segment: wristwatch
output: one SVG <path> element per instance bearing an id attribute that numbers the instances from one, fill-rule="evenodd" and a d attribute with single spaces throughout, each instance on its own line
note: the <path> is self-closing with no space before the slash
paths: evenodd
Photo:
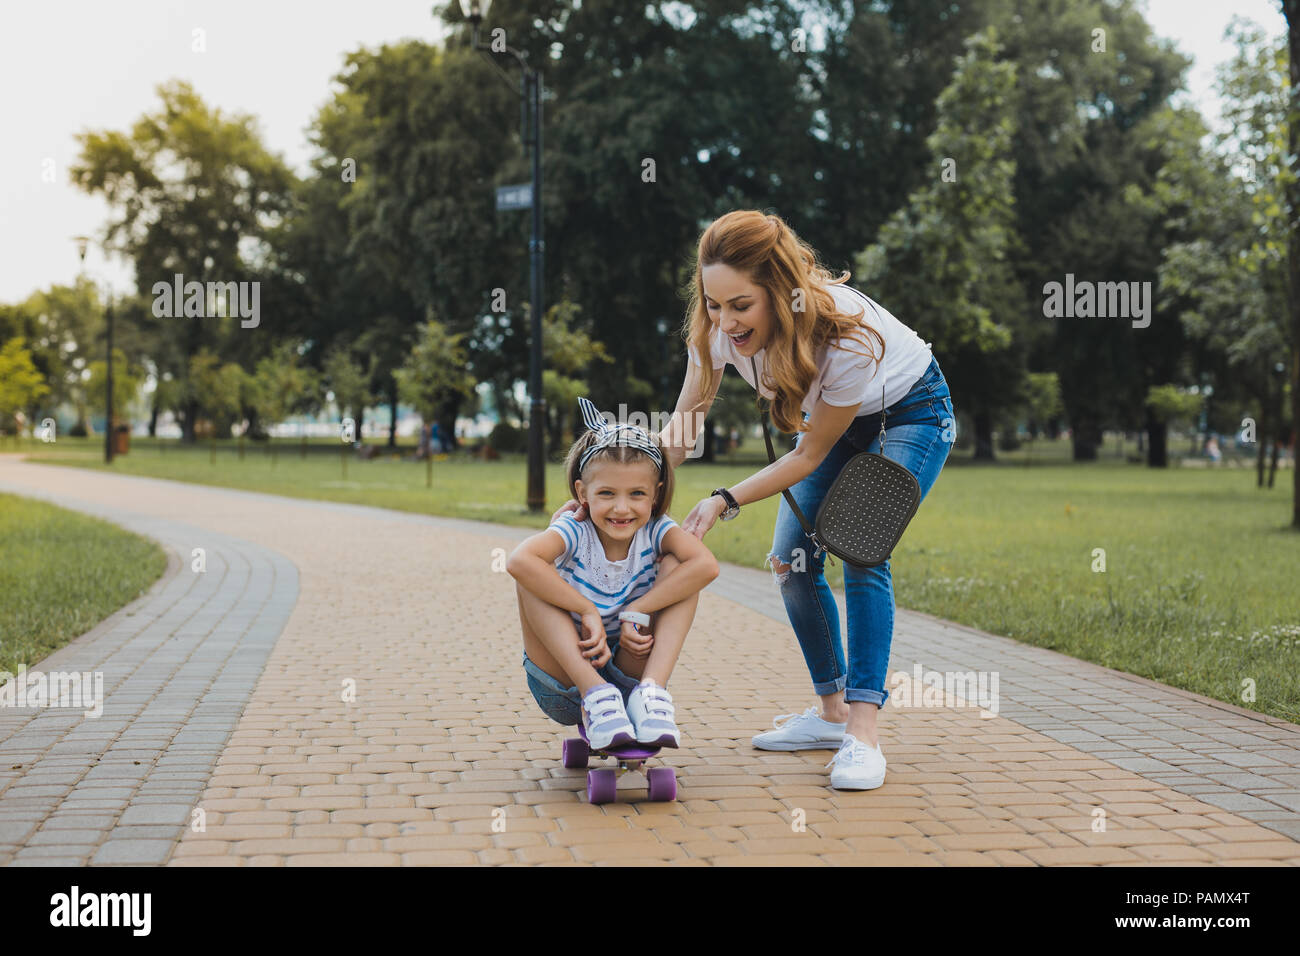
<path id="1" fill-rule="evenodd" d="M 718 495 L 722 496 L 728 507 L 720 514 L 720 519 L 724 521 L 730 520 L 737 516 L 741 508 L 731 493 L 725 488 L 719 488 L 711 492 L 711 496 Z"/>

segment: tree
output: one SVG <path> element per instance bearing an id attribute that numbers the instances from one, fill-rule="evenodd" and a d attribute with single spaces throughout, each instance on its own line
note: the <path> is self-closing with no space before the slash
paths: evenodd
<path id="1" fill-rule="evenodd" d="M 293 175 L 281 159 L 264 149 L 252 115 L 226 116 L 207 107 L 188 82 L 176 80 L 157 86 L 162 108 L 139 119 L 129 132 L 89 131 L 77 135 L 81 157 L 69 168 L 73 183 L 89 194 L 103 196 L 113 213 L 105 230 L 105 247 L 134 261 L 139 294 L 153 300 L 155 283 L 172 283 L 176 273 L 199 283 L 259 281 L 267 252 L 265 237 L 288 208 Z M 252 365 L 270 343 L 266 334 L 252 334 L 234 317 L 217 317 L 210 302 L 201 317 L 179 315 L 176 302 L 172 316 L 147 315 L 159 373 L 185 379 L 195 356 L 205 349 L 223 359 Z M 200 389 L 185 387 L 181 418 L 186 441 L 192 441 Z M 267 283 L 260 307 L 274 312 L 279 298 L 274 283 Z"/>
<path id="2" fill-rule="evenodd" d="M 1256 26 L 1237 19 L 1228 33 L 1238 47 L 1235 57 L 1220 70 L 1219 89 L 1225 102 L 1224 127 L 1212 152 L 1193 147 L 1174 154 L 1161 172 L 1157 199 L 1163 211 L 1190 237 L 1167 247 L 1159 273 L 1161 293 L 1176 300 L 1187 335 L 1207 352 L 1206 370 L 1214 381 L 1216 394 L 1238 393 L 1247 398 L 1258 421 L 1258 484 L 1264 484 L 1264 453 L 1270 437 L 1276 447 L 1285 438 L 1284 389 L 1275 370 L 1288 352 L 1286 251 L 1290 232 L 1284 212 L 1286 82 L 1284 49 Z"/>
<path id="3" fill-rule="evenodd" d="M 495 215 L 493 183 L 511 142 L 520 105 L 514 91 L 503 90 L 496 70 L 481 54 L 454 44 L 443 50 L 413 40 L 350 53 L 336 80 L 340 90 L 318 115 L 312 131 L 319 150 L 316 182 L 299 194 L 313 224 L 329 223 L 335 234 L 321 237 L 310 226 L 291 231 L 287 256 L 314 306 L 336 289 L 344 295 L 318 309 L 322 322 L 311 321 L 310 333 L 324 348 L 342 346 L 375 358 L 370 388 L 391 407 L 390 445 L 395 444 L 399 387 L 393 371 L 405 363 L 425 319 L 435 310 L 451 336 L 469 336 L 478 326 L 495 289 L 507 285 L 525 259 L 527 248 L 517 241 L 514 218 Z M 451 436 L 459 408 L 468 396 L 450 388 L 442 408 L 430 412 Z M 476 362 L 493 363 L 494 353 L 469 349 L 464 358 L 475 381 L 482 379 Z"/>
<path id="4" fill-rule="evenodd" d="M 216 353 L 203 349 L 191 359 L 182 398 L 196 413 L 204 412 L 211 421 L 213 437 L 229 438 L 231 428 L 240 412 L 248 375 L 234 362 L 222 364 Z"/>
<path id="5" fill-rule="evenodd" d="M 245 391 L 244 410 L 248 417 L 247 432 L 259 437 L 265 435 L 267 426 L 282 421 L 286 415 L 301 411 L 308 411 L 320 405 L 320 376 L 313 370 L 302 366 L 298 347 L 289 341 L 277 345 L 273 353 L 259 361 L 254 375 L 248 378 Z"/>
<path id="6" fill-rule="evenodd" d="M 122 419 L 129 419 L 130 413 L 129 406 L 135 401 L 144 378 L 142 370 L 128 362 L 125 354 L 121 349 L 113 348 L 113 403 L 115 422 L 107 424 L 110 428 Z M 89 376 L 85 383 L 85 391 L 91 404 L 99 405 L 104 402 L 107 390 L 107 363 L 103 360 L 97 360 L 88 365 Z"/>
<path id="7" fill-rule="evenodd" d="M 938 98 L 939 125 L 929 139 L 932 180 L 908 197 L 907 203 L 882 229 L 878 240 L 857 259 L 865 282 L 874 284 L 890 311 L 904 317 L 941 355 L 954 357 L 946 365 L 955 396 L 975 414 L 976 458 L 993 459 L 992 423 L 999 412 L 1016 404 L 1023 376 L 1022 352 L 1012 331 L 1027 313 L 1025 297 L 1011 269 L 1009 250 L 1014 246 L 1014 161 L 1010 151 L 1016 123 L 1016 66 L 996 59 L 1000 49 L 994 29 L 972 36 L 949 85 Z"/>
<path id="8" fill-rule="evenodd" d="M 83 375 L 89 361 L 96 355 L 95 336 L 103 327 L 103 307 L 93 283 L 81 278 L 74 286 L 53 285 L 49 290 L 36 292 L 17 305 L 0 308 L 6 315 L 0 319 L 0 340 L 17 335 L 23 336 L 32 355 L 32 361 L 50 390 L 45 397 L 45 405 L 52 410 L 65 403 L 73 405 L 77 413 L 77 423 L 83 432 L 87 427 Z"/>
<path id="9" fill-rule="evenodd" d="M 549 367 L 543 370 L 543 393 L 550 421 L 550 448 L 560 450 L 564 443 L 565 424 L 578 421 L 577 398 L 589 396 L 590 384 L 586 373 L 600 363 L 609 363 L 613 361 L 604 344 L 576 326 L 582 308 L 566 299 L 548 309 L 543 322 L 543 352 Z M 572 437 L 578 430 L 575 424 L 568 430 Z M 630 396 L 625 393 L 623 398 L 626 403 Z"/>
<path id="10" fill-rule="evenodd" d="M 0 427 L 7 424 L 13 427 L 15 435 L 19 431 L 16 419 L 17 413 L 29 408 L 38 400 L 49 392 L 49 388 L 44 382 L 40 373 L 33 364 L 31 352 L 25 347 L 25 340 L 20 337 L 8 339 L 0 349 Z"/>
<path id="11" fill-rule="evenodd" d="M 1015 4 L 997 19 L 1008 59 L 1016 63 L 1019 116 L 1012 150 L 1016 158 L 1015 204 L 1019 242 L 1012 253 L 1016 276 L 1036 298 L 1047 282 L 1063 282 L 1067 274 L 1091 281 L 1152 282 L 1164 247 L 1179 237 L 1166 234 L 1164 218 L 1145 201 L 1168 154 L 1157 115 L 1167 113 L 1168 98 L 1180 87 L 1188 60 L 1154 37 L 1138 6 L 1130 0 L 1039 0 Z M 1023 327 L 1028 369 L 1059 372 L 1076 460 L 1096 459 L 1104 425 L 1122 421 L 1141 427 L 1146 387 L 1176 380 L 1186 351 L 1177 314 L 1157 309 L 1147 328 L 1133 328 L 1129 322 L 1093 319 L 1044 319 L 1040 297 Z"/>
<path id="12" fill-rule="evenodd" d="M 1153 419 L 1166 427 L 1172 421 L 1180 420 L 1194 422 L 1201 409 L 1204 400 L 1198 393 L 1187 392 L 1172 383 L 1149 388 L 1145 404 Z M 1158 433 L 1159 447 L 1152 446 L 1149 464 L 1154 467 L 1167 467 L 1166 428 L 1162 427 Z"/>
<path id="13" fill-rule="evenodd" d="M 466 370 L 466 359 L 461 343 L 461 336 L 449 335 L 443 324 L 430 318 L 419 330 L 417 339 L 404 364 L 393 372 L 399 398 L 411 405 L 427 425 L 435 421 L 442 410 L 449 402 L 469 397 L 473 392 L 475 382 Z"/>
<path id="14" fill-rule="evenodd" d="M 1286 201 L 1288 229 L 1287 259 L 1289 335 L 1291 343 L 1290 383 L 1294 457 L 1293 478 L 1293 527 L 1300 529 L 1300 243 L 1295 236 L 1300 224 L 1300 0 L 1283 0 L 1282 7 L 1288 23 L 1289 83 L 1286 122 L 1288 148 L 1284 186 Z"/>
<path id="15" fill-rule="evenodd" d="M 373 377 L 375 362 L 373 355 L 368 370 L 359 367 L 345 348 L 337 346 L 326 355 L 324 361 L 324 380 L 342 414 L 350 414 L 356 425 L 356 434 L 360 441 L 365 410 L 374 398 L 367 385 Z"/>
<path id="16" fill-rule="evenodd" d="M 737 3 L 733 0 L 654 1 L 633 6 L 618 0 L 526 2 L 497 0 L 491 20 L 544 71 L 547 91 L 545 144 L 546 289 L 583 307 L 582 327 L 607 347 L 613 361 L 590 370 L 591 398 L 602 408 L 628 402 L 627 377 L 659 386 L 671 379 L 680 382 L 685 347 L 667 348 L 658 320 L 682 315 L 680 291 L 701 226 L 733 208 L 764 207 L 780 213 L 832 263 L 843 263 L 870 240 L 904 195 L 925 179 L 925 137 L 934 128 L 934 98 L 946 84 L 963 38 L 984 23 L 986 5 L 935 0 L 895 0 L 887 4 L 804 2 Z M 493 382 L 498 408 L 508 408 L 512 382 L 527 377 L 527 331 L 517 310 L 485 317 L 469 341 L 476 377 Z M 504 212 L 499 274 L 512 302 L 525 299 L 524 223 Z M 529 178 L 524 156 L 505 151 L 495 182 L 520 182 Z M 456 4 L 446 4 L 443 16 L 458 29 L 448 44 L 468 43 L 468 29 Z M 506 113 L 484 106 L 485 121 L 517 126 L 518 102 L 507 98 Z M 503 85 L 489 75 L 480 81 L 484 92 Z"/>

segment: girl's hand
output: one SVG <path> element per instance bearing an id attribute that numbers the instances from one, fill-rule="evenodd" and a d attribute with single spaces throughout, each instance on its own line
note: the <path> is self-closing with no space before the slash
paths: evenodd
<path id="1" fill-rule="evenodd" d="M 631 657 L 638 660 L 643 660 L 649 657 L 654 641 L 652 634 L 648 633 L 642 633 L 635 624 L 626 620 L 622 625 L 620 639 L 620 646 L 626 649 Z"/>
<path id="2" fill-rule="evenodd" d="M 712 527 L 726 507 L 726 503 L 720 495 L 714 495 L 698 502 L 688 515 L 681 525 L 684 530 L 702 540 L 707 531 Z"/>
<path id="3" fill-rule="evenodd" d="M 599 613 L 592 611 L 582 615 L 581 619 L 583 630 L 586 635 L 578 643 L 584 657 L 589 660 L 593 667 L 600 668 L 611 659 L 612 655 L 609 650 L 602 619 Z"/>
<path id="4" fill-rule="evenodd" d="M 570 499 L 563 505 L 552 515 L 551 520 L 552 525 L 562 515 L 568 511 L 573 511 L 575 520 L 582 521 L 586 519 L 587 513 L 585 506 L 572 499 Z"/>

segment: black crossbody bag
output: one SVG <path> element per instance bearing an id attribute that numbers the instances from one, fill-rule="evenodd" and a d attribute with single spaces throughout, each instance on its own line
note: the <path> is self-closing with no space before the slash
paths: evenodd
<path id="1" fill-rule="evenodd" d="M 862 451 L 848 461 L 831 486 L 817 514 L 815 526 L 811 525 L 787 488 L 782 493 L 818 554 L 828 552 L 857 567 L 864 568 L 879 566 L 888 560 L 919 505 L 921 496 L 918 482 L 908 469 L 880 454 Z M 776 458 L 769 432 L 767 409 L 765 404 L 762 408 L 762 425 L 769 461 L 774 463 Z M 882 381 L 881 451 L 885 442 L 884 386 Z M 759 383 L 755 360 L 751 357 L 756 393 Z"/>

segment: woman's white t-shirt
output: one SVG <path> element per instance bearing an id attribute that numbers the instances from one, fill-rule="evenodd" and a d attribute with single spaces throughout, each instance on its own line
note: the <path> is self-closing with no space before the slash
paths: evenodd
<path id="1" fill-rule="evenodd" d="M 839 311 L 849 316 L 858 315 L 883 338 L 885 345 L 883 368 L 884 404 L 886 408 L 901 399 L 924 374 L 933 358 L 930 348 L 913 330 L 858 290 L 840 284 L 827 287 Z M 819 368 L 801 405 L 803 411 L 811 415 L 819 398 L 832 406 L 860 405 L 857 416 L 881 412 L 882 380 L 877 375 L 876 362 L 862 353 L 878 350 L 878 344 L 868 334 L 865 345 L 856 338 L 843 343 L 847 349 L 828 343 L 815 356 Z M 749 358 L 740 355 L 729 337 L 715 323 L 710 330 L 710 347 L 713 366 L 717 370 L 729 363 L 735 366 L 746 381 L 755 386 Z M 765 369 L 765 350 L 760 350 L 753 356 L 761 379 Z M 693 345 L 688 347 L 693 363 L 701 365 Z M 771 399 L 775 396 L 768 389 L 759 389 L 761 396 Z"/>

